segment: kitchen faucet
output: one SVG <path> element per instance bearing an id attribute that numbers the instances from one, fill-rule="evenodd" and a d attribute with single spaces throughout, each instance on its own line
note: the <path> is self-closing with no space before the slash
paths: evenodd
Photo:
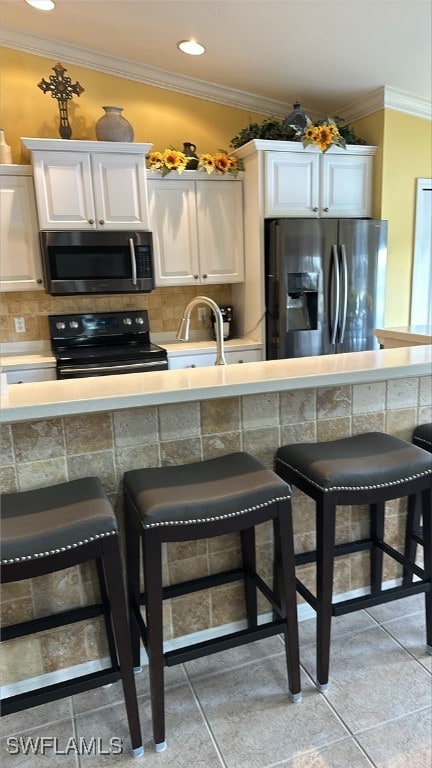
<path id="1" fill-rule="evenodd" d="M 224 354 L 223 325 L 222 315 L 219 306 L 210 298 L 203 296 L 197 296 L 188 303 L 186 307 L 176 335 L 177 339 L 181 341 L 187 341 L 189 337 L 190 318 L 192 309 L 199 304 L 206 304 L 211 308 L 215 316 L 215 330 L 217 350 L 215 365 L 226 365 Z"/>

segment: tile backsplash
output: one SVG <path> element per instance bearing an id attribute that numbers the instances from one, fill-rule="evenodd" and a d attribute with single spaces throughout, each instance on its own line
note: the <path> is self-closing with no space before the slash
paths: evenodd
<path id="1" fill-rule="evenodd" d="M 1 294 L 0 311 L 0 343 L 45 341 L 49 342 L 48 316 L 52 314 L 62 314 L 78 312 L 98 312 L 147 309 L 149 313 L 150 329 L 152 333 L 172 332 L 176 331 L 184 309 L 189 300 L 199 295 L 206 295 L 222 306 L 231 304 L 231 285 L 188 286 L 157 288 L 150 293 L 137 295 L 133 294 L 90 296 L 53 297 L 43 292 L 11 292 Z M 16 317 L 24 318 L 26 332 L 16 333 L 14 321 Z M 191 330 L 202 330 L 202 323 L 198 321 L 197 312 L 193 312 L 191 319 Z"/>

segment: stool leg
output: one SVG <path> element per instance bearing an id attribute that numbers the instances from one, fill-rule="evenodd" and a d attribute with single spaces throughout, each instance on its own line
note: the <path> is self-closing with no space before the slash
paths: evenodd
<path id="1" fill-rule="evenodd" d="M 134 616 L 134 610 L 139 611 L 140 601 L 140 542 L 141 538 L 132 521 L 132 514 L 129 514 L 127 508 L 127 502 L 125 502 L 125 551 L 127 570 L 128 593 L 129 599 L 129 622 L 134 671 L 138 672 L 142 670 L 140 659 L 140 635 L 138 626 Z"/>
<path id="2" fill-rule="evenodd" d="M 110 602 L 107 590 L 104 566 L 102 558 L 96 558 L 96 564 L 100 593 L 101 601 L 104 607 L 103 616 L 104 618 L 105 628 L 112 667 L 115 668 L 117 664 L 117 653 L 114 635 L 113 632 L 113 624 L 111 616 Z"/>
<path id="3" fill-rule="evenodd" d="M 154 747 L 157 752 L 163 751 L 166 747 L 165 734 L 164 675 L 163 632 L 163 600 L 162 577 L 161 544 L 159 537 L 151 535 L 150 531 L 145 531 L 142 538 L 143 548 L 143 562 L 146 602 L 147 651 L 149 662 L 149 669 L 151 704 L 153 729 Z"/>
<path id="4" fill-rule="evenodd" d="M 320 498 L 316 504 L 316 517 L 317 555 L 316 578 L 317 614 L 316 620 L 317 624 L 317 672 L 318 690 L 323 691 L 328 689 L 331 628 L 333 580 L 335 537 L 335 528 L 336 508 L 333 498 Z"/>
<path id="5" fill-rule="evenodd" d="M 423 538 L 424 556 L 424 570 L 432 579 L 432 488 L 422 491 Z M 432 654 L 432 583 L 431 589 L 425 593 L 426 634 L 426 645 L 428 653 Z"/>
<path id="6" fill-rule="evenodd" d="M 277 583 L 278 594 L 281 604 L 281 616 L 286 619 L 284 635 L 289 688 L 291 701 L 300 703 L 302 696 L 301 692 L 299 644 L 295 574 L 292 517 L 290 500 L 278 503 L 279 516 L 274 519 L 274 544 L 275 550 L 274 554 L 275 568 L 280 576 Z"/>
<path id="7" fill-rule="evenodd" d="M 371 594 L 376 594 L 380 592 L 382 587 L 383 550 L 380 547 L 376 546 L 377 542 L 382 542 L 384 538 L 385 512 L 385 502 L 370 505 L 370 534 L 373 544 L 370 556 L 370 572 Z"/>
<path id="8" fill-rule="evenodd" d="M 250 574 L 256 572 L 256 557 L 255 534 L 255 528 L 249 528 L 240 531 L 242 554 L 243 566 L 245 574 L 244 579 L 245 599 L 246 607 L 247 623 L 249 628 L 257 625 L 258 621 L 257 616 L 258 609 L 257 602 L 257 590 Z"/>
<path id="9" fill-rule="evenodd" d="M 139 717 L 136 691 L 129 634 L 127 630 L 128 622 L 126 607 L 126 598 L 124 590 L 119 546 L 117 536 L 107 536 L 102 541 L 102 546 L 104 569 L 108 596 L 110 601 L 113 629 L 116 642 L 120 672 L 123 688 L 125 703 L 131 738 L 133 755 L 138 757 L 144 754 Z"/>
<path id="10" fill-rule="evenodd" d="M 419 494 L 408 496 L 408 501 L 406 521 L 405 539 L 404 554 L 411 562 L 415 562 L 417 547 L 417 543 L 413 535 L 420 529 L 421 507 L 421 498 Z M 404 567 L 403 574 L 403 584 L 407 584 L 412 583 L 413 573 Z"/>

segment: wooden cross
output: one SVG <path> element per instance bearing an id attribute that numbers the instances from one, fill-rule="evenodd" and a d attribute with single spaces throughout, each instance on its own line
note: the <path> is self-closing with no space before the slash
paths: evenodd
<path id="1" fill-rule="evenodd" d="M 61 63 L 57 63 L 57 65 L 52 68 L 56 75 L 50 75 L 48 83 L 43 77 L 38 86 L 45 93 L 50 92 L 52 97 L 58 101 L 60 117 L 59 130 L 60 136 L 64 139 L 70 139 L 72 135 L 72 130 L 68 120 L 67 103 L 75 95 L 79 96 L 85 91 L 78 81 L 73 85 L 70 77 L 65 77 L 64 74 L 67 70 Z"/>

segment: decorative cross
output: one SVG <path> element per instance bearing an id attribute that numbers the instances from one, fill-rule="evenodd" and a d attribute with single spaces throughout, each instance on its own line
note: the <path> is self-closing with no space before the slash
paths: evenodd
<path id="1" fill-rule="evenodd" d="M 72 135 L 72 130 L 68 120 L 67 106 L 67 102 L 72 99 L 73 94 L 79 96 L 85 91 L 78 81 L 73 85 L 70 77 L 65 77 L 64 74 L 67 70 L 61 63 L 57 63 L 57 65 L 52 68 L 56 75 L 50 75 L 48 83 L 43 77 L 38 86 L 44 93 L 51 92 L 51 97 L 57 100 L 58 102 L 60 116 L 59 131 L 61 138 L 66 139 L 70 139 Z"/>

